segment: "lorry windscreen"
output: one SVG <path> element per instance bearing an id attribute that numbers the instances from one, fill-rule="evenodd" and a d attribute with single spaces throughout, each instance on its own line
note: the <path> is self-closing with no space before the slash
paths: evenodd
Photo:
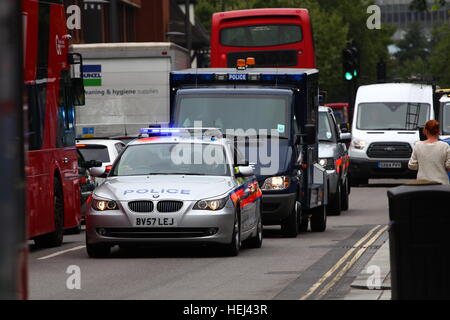
<path id="1" fill-rule="evenodd" d="M 204 94 L 192 94 L 178 95 L 174 119 L 175 125 L 182 127 L 192 127 L 196 126 L 220 128 L 225 133 L 230 134 L 230 130 L 235 130 L 235 136 L 261 134 L 266 134 L 263 130 L 267 130 L 267 134 L 271 134 L 271 130 L 275 130 L 281 138 L 289 138 L 290 126 L 289 107 L 291 103 L 291 96 L 287 94 L 251 94 L 231 92 L 228 94 L 220 91 L 220 93 Z"/>
<path id="2" fill-rule="evenodd" d="M 442 126 L 443 134 L 447 135 L 450 134 L 450 102 L 448 103 L 446 103 L 443 107 L 443 121 Z"/>
<path id="3" fill-rule="evenodd" d="M 357 118 L 357 129 L 364 130 L 416 130 L 418 126 L 422 126 L 429 119 L 430 113 L 430 104 L 426 103 L 391 102 L 378 102 L 374 103 L 361 103 L 358 105 Z M 416 113 L 419 115 L 417 123 L 414 123 Z"/>

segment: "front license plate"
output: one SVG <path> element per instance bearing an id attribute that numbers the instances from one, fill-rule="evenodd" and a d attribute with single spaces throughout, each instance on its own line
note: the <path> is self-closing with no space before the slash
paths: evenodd
<path id="1" fill-rule="evenodd" d="M 174 227 L 178 224 L 177 223 L 175 218 L 167 217 L 138 217 L 134 218 L 134 226 L 137 227 Z"/>
<path id="2" fill-rule="evenodd" d="M 401 169 L 402 167 L 401 162 L 378 162 L 378 168 L 389 169 Z"/>

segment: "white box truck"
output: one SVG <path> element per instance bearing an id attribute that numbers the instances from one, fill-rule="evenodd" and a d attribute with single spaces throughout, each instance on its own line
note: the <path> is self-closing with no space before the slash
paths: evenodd
<path id="1" fill-rule="evenodd" d="M 76 132 L 77 138 L 100 138 L 137 135 L 141 127 L 147 127 L 151 124 L 167 124 L 169 120 L 169 72 L 190 67 L 190 60 L 187 50 L 172 43 L 112 43 L 110 44 L 87 44 L 73 45 L 73 51 L 81 53 L 83 57 L 83 72 L 86 94 L 86 105 L 76 109 Z"/>

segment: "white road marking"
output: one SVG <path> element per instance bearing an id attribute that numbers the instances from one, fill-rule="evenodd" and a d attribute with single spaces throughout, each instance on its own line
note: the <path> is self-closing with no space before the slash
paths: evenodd
<path id="1" fill-rule="evenodd" d="M 49 255 L 42 257 L 38 258 L 37 260 L 43 260 L 51 258 L 64 254 L 68 252 L 74 251 L 82 249 L 86 247 L 85 245 L 81 245 L 83 246 L 78 246 L 70 249 L 59 251 Z"/>
<path id="2" fill-rule="evenodd" d="M 381 227 L 381 225 L 378 225 L 373 228 L 362 238 L 356 243 L 355 243 L 351 249 L 347 251 L 335 265 L 316 282 L 308 291 L 304 296 L 299 299 L 300 300 L 305 300 L 309 298 L 328 278 L 332 276 L 335 271 L 342 265 L 344 264 L 348 257 L 350 257 L 353 252 L 374 233 L 377 229 Z"/>

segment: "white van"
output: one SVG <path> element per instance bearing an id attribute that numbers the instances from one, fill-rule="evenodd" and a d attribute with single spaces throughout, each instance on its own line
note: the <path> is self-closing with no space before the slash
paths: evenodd
<path id="1" fill-rule="evenodd" d="M 439 119 L 441 126 L 441 137 L 439 137 L 443 140 L 450 139 L 450 91 L 449 89 L 448 94 L 443 95 L 440 99 L 440 119 Z"/>
<path id="2" fill-rule="evenodd" d="M 359 87 L 356 97 L 352 128 L 352 141 L 349 149 L 350 165 L 350 178 L 352 185 L 367 184 L 369 178 L 415 178 L 416 173 L 408 169 L 408 163 L 415 142 L 419 140 L 418 126 L 423 126 L 429 119 L 434 119 L 433 100 L 433 89 L 431 85 L 404 83 L 386 83 L 363 86 Z"/>

